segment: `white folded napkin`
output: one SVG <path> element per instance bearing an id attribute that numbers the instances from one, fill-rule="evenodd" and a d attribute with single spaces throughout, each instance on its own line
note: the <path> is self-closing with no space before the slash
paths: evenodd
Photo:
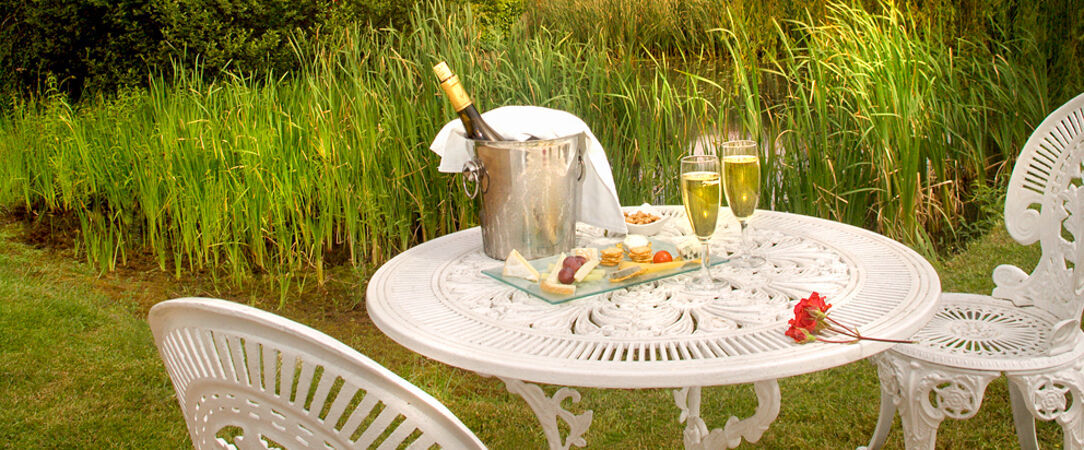
<path id="1" fill-rule="evenodd" d="M 580 202 L 579 221 L 619 233 L 627 232 L 612 174 L 604 149 L 585 123 L 574 115 L 564 111 L 532 106 L 505 106 L 485 112 L 481 115 L 491 127 L 507 139 L 519 141 L 525 141 L 532 137 L 543 139 L 553 139 L 583 132 L 587 135 L 586 162 L 587 174 L 582 185 Z M 439 132 L 429 148 L 442 157 L 438 170 L 445 173 L 458 173 L 462 171 L 465 163 L 473 158 L 460 120 L 456 119 L 446 124 Z"/>

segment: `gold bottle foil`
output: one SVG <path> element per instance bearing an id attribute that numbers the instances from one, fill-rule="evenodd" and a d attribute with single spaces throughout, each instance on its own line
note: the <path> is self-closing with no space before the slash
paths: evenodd
<path id="1" fill-rule="evenodd" d="M 458 77 L 453 75 L 442 83 L 441 86 L 448 97 L 455 111 L 459 112 L 473 103 L 459 82 Z"/>
<path id="2" fill-rule="evenodd" d="M 443 82 L 453 76 L 453 74 L 446 62 L 442 61 L 433 67 L 434 72 L 440 82 Z"/>
<path id="3" fill-rule="evenodd" d="M 454 109 L 457 113 L 473 103 L 461 85 L 457 76 L 453 74 L 446 62 L 442 62 L 433 67 L 434 72 L 441 83 L 441 87 L 449 98 Z"/>

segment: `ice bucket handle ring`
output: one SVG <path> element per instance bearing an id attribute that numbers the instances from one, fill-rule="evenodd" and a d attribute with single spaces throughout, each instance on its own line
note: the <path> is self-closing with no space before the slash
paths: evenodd
<path id="1" fill-rule="evenodd" d="M 487 184 L 487 174 L 483 165 L 476 160 L 469 160 L 464 165 L 462 171 L 463 178 L 461 180 L 461 184 L 469 199 L 473 199 L 477 196 L 480 184 Z M 468 182 L 473 183 L 473 189 L 468 186 Z M 482 186 L 483 194 L 487 187 Z"/>
<path id="2" fill-rule="evenodd" d="M 584 161 L 582 153 L 577 156 L 580 171 L 576 181 L 579 182 L 583 180 L 586 173 L 586 165 Z"/>

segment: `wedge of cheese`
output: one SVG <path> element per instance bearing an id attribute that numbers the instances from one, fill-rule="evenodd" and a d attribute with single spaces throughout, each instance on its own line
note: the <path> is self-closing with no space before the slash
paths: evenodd
<path id="1" fill-rule="evenodd" d="M 547 280 L 540 281 L 540 289 L 545 292 L 560 295 L 573 295 L 576 290 L 576 286 L 573 284 L 563 284 L 558 282 L 554 283 Z"/>
<path id="2" fill-rule="evenodd" d="M 502 271 L 502 276 L 507 277 L 516 277 L 525 279 L 534 282 L 539 281 L 540 277 L 540 273 L 528 263 L 518 251 L 513 249 L 507 258 Z"/>
<path id="3" fill-rule="evenodd" d="M 644 273 L 647 271 L 643 267 L 635 266 L 631 266 L 609 273 L 609 281 L 613 283 L 621 282 Z"/>
<path id="4" fill-rule="evenodd" d="M 561 253 L 555 260 L 555 265 L 551 268 L 547 278 L 544 281 L 554 285 L 559 284 L 563 284 L 558 281 L 558 276 L 561 269 L 562 263 L 566 256 L 566 253 Z"/>
<path id="5" fill-rule="evenodd" d="M 649 246 L 650 242 L 645 236 L 636 234 L 628 234 L 622 243 L 626 250 L 639 247 Z"/>
<path id="6" fill-rule="evenodd" d="M 588 275 L 592 270 L 600 264 L 600 260 L 596 258 L 597 259 L 589 259 L 575 272 L 574 277 L 575 282 L 582 282 Z"/>
<path id="7" fill-rule="evenodd" d="M 694 237 L 688 237 L 675 245 L 682 258 L 687 259 L 694 259 L 699 258 L 701 249 L 701 243 Z"/>
<path id="8" fill-rule="evenodd" d="M 589 247 L 585 248 L 575 248 L 571 250 L 571 254 L 575 256 L 580 256 L 584 257 L 587 261 L 596 260 L 600 260 L 599 249 L 594 247 Z"/>
<path id="9" fill-rule="evenodd" d="M 643 263 L 624 261 L 619 265 L 619 269 L 626 269 L 630 267 L 639 267 L 644 269 L 646 274 L 679 268 L 687 264 L 700 263 L 700 258 L 688 260 L 681 259 L 663 263 Z"/>

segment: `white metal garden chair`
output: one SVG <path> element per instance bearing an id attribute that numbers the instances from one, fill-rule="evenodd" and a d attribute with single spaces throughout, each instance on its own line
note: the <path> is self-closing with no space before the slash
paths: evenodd
<path id="1" fill-rule="evenodd" d="M 171 378 L 194 446 L 199 449 L 214 448 L 334 448 L 426 449 L 431 447 L 480 449 L 486 447 L 445 407 L 425 392 L 344 344 L 316 330 L 278 316 L 250 307 L 218 299 L 188 298 L 162 302 L 150 309 L 149 320 L 159 352 Z M 229 443 L 218 435 L 236 435 Z"/>
<path id="2" fill-rule="evenodd" d="M 938 312 L 928 325 L 912 337 L 917 344 L 900 345 L 873 358 L 881 381 L 881 411 L 869 448 L 882 447 L 898 407 L 907 449 L 933 449 L 939 424 L 946 417 L 965 420 L 976 415 L 988 383 L 1001 374 L 1007 375 L 1015 425 L 1020 445 L 1025 449 L 1037 449 L 1034 419 L 1055 420 L 1062 425 L 1065 449 L 1084 449 L 1084 334 L 1081 330 L 1081 316 L 1084 309 L 1084 270 L 1075 270 L 1075 265 L 1084 264 L 1084 190 L 1081 186 L 1084 157 L 1084 93 L 1050 114 L 1030 137 L 1018 159 L 1009 184 L 1005 208 L 1005 224 L 1011 236 L 1023 246 L 1040 242 L 1042 257 L 1030 276 L 1015 266 L 1001 265 L 992 272 L 996 287 L 991 296 L 953 293 L 943 294 Z"/>

